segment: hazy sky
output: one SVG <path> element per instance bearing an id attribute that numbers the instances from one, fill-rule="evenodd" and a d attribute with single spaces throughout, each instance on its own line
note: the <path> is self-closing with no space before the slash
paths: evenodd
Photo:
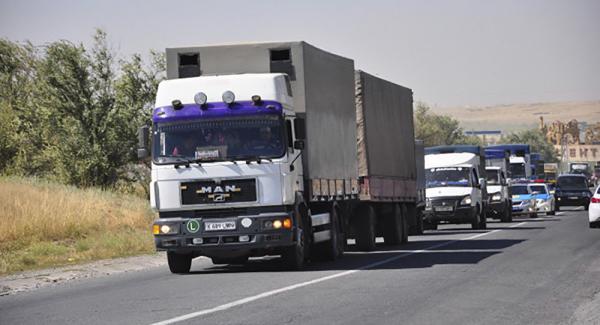
<path id="1" fill-rule="evenodd" d="M 600 99 L 600 1 L 549 1 L 516 0 L 512 1 L 349 1 L 294 1 L 115 1 L 111 0 L 95 1 L 12 1 L 0 0 L 0 36 L 15 41 L 31 40 L 36 45 L 62 39 L 89 44 L 95 27 L 106 29 L 114 49 L 122 55 L 145 53 L 150 49 L 162 50 L 166 47 L 254 41 L 304 40 L 326 50 L 354 59 L 356 67 L 413 89 L 416 98 L 436 106 L 477 105 Z"/>

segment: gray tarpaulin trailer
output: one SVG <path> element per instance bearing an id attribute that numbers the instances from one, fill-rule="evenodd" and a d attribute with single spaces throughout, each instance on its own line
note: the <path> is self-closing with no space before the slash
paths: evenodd
<path id="1" fill-rule="evenodd" d="M 173 48 L 167 49 L 167 77 L 171 79 L 213 75 L 255 73 L 286 73 L 289 79 L 296 115 L 305 119 L 306 129 L 305 148 L 302 155 L 305 190 L 302 194 L 313 215 L 328 213 L 337 215 L 341 237 L 354 236 L 360 249 L 374 249 L 376 235 L 383 235 L 386 243 L 399 243 L 407 240 L 408 226 L 416 224 L 416 207 L 418 200 L 416 181 L 415 149 L 412 90 L 354 69 L 353 60 L 324 51 L 304 42 L 276 42 Z"/>

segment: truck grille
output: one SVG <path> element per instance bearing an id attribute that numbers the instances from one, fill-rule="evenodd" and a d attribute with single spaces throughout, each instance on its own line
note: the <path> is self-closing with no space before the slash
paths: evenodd
<path id="1" fill-rule="evenodd" d="M 180 185 L 182 204 L 183 205 L 219 203 L 242 202 L 251 202 L 256 201 L 256 179 L 239 179 L 235 180 L 224 180 L 218 183 L 214 180 L 206 181 L 182 182 Z"/>

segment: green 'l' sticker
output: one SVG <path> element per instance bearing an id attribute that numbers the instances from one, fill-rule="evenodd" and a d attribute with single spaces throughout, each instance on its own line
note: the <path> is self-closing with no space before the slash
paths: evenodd
<path id="1" fill-rule="evenodd" d="M 200 226 L 199 222 L 196 220 L 189 220 L 186 225 L 187 230 L 191 233 L 195 233 L 199 231 Z"/>

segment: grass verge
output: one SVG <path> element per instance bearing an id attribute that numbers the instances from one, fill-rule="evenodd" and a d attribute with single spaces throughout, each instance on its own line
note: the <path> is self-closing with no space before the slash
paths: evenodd
<path id="1" fill-rule="evenodd" d="M 100 259 L 137 255 L 155 252 L 150 227 L 155 216 L 149 208 L 148 201 L 133 195 L 126 195 L 98 189 L 82 189 L 41 180 L 10 177 L 0 177 L 0 276 L 21 271 L 73 264 Z"/>

